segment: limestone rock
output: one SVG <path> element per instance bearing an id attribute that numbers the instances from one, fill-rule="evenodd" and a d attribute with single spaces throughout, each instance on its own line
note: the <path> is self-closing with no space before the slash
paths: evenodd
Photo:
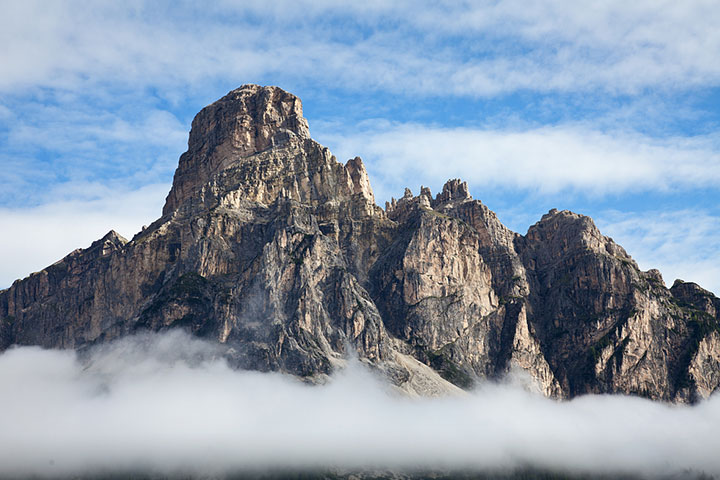
<path id="1" fill-rule="evenodd" d="M 245 85 L 229 93 L 224 97 L 201 111 L 194 119 L 188 143 L 188 151 L 181 156 L 172 187 L 163 210 L 163 214 L 171 213 L 188 198 L 196 194 L 198 189 L 206 183 L 216 174 L 230 165 L 250 156 L 286 142 L 293 138 L 310 139 L 307 121 L 303 116 L 301 100 L 277 87 L 261 87 L 257 85 Z"/>
<path id="2" fill-rule="evenodd" d="M 363 161 L 357 156 L 343 165 L 327 149 L 310 138 L 300 99 L 278 88 L 244 85 L 201 111 L 193 121 L 187 151 L 181 157 L 161 218 L 128 241 L 114 232 L 0 292 L 0 351 L 13 344 L 63 348 L 82 348 L 145 329 L 157 331 L 179 327 L 224 346 L 227 358 L 237 367 L 288 372 L 312 381 L 322 381 L 352 353 L 407 394 L 438 395 L 470 387 L 483 378 L 497 378 L 519 369 L 527 373 L 543 394 L 563 399 L 587 393 L 627 393 L 666 401 L 691 402 L 707 397 L 720 386 L 720 299 L 695 284 L 678 281 L 668 290 L 656 269 L 644 273 L 624 250 L 600 232 L 589 217 L 553 209 L 523 235 L 508 230 L 484 204 L 471 198 L 466 182 L 450 179 L 435 198 L 425 186 L 416 197 L 408 188 L 402 197 L 378 208 Z"/>

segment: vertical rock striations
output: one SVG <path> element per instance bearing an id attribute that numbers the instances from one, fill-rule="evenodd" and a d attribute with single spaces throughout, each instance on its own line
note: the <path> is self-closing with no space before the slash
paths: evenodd
<path id="1" fill-rule="evenodd" d="M 318 381 L 344 363 L 350 349 L 407 393 L 439 394 L 518 370 L 527 372 L 544 395 L 565 398 L 587 393 L 620 392 L 669 401 L 691 402 L 709 396 L 720 385 L 720 300 L 695 284 L 678 281 L 667 290 L 658 271 L 642 272 L 624 250 L 599 232 L 589 217 L 552 209 L 523 236 L 508 230 L 486 206 L 471 197 L 466 183 L 451 179 L 434 198 L 427 187 L 378 208 L 362 160 L 357 157 L 342 165 L 328 150 L 310 138 L 300 99 L 278 88 L 244 85 L 201 111 L 193 121 L 187 151 L 181 157 L 161 218 L 128 242 L 114 232 L 0 292 L 0 350 L 14 344 L 77 349 L 144 329 L 182 328 L 225 345 L 228 358 L 238 367 L 282 371 Z"/>

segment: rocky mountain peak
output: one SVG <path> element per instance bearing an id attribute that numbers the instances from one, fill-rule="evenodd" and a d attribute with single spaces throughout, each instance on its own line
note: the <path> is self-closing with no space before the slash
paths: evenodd
<path id="1" fill-rule="evenodd" d="M 369 177 L 362 161 L 360 157 L 355 157 L 355 158 L 348 160 L 345 167 L 352 181 L 352 190 L 354 194 L 360 194 L 373 204 L 375 203 L 374 195 L 370 183 Z"/>
<path id="2" fill-rule="evenodd" d="M 113 249 L 120 248 L 129 242 L 124 237 L 114 230 L 110 230 L 107 234 L 100 239 L 92 243 L 90 248 L 94 248 Z"/>
<path id="3" fill-rule="evenodd" d="M 604 251 L 613 255 L 620 254 L 624 257 L 628 257 L 626 253 L 609 238 L 602 235 L 592 218 L 566 210 L 551 209 L 547 214 L 543 215 L 540 221 L 530 227 L 526 236 L 527 240 L 531 242 L 538 242 L 543 245 L 553 245 L 564 251 L 570 248 L 589 249 L 597 252 Z"/>
<path id="4" fill-rule="evenodd" d="M 303 117 L 302 104 L 299 98 L 277 87 L 248 84 L 232 91 L 219 100 L 201 110 L 193 120 L 188 143 L 188 150 L 181 156 L 172 187 L 163 210 L 163 214 L 171 213 L 187 199 L 194 196 L 199 188 L 221 171 L 256 154 L 296 139 L 301 140 L 310 138 L 307 120 Z"/>
<path id="5" fill-rule="evenodd" d="M 433 203 L 433 206 L 438 205 L 452 201 L 460 201 L 471 200 L 472 198 L 469 193 L 467 182 L 457 179 L 453 179 L 446 182 L 441 193 L 439 193 Z"/>
<path id="6" fill-rule="evenodd" d="M 508 229 L 488 207 L 471 197 L 466 183 L 456 178 L 447 182 L 435 199 L 427 186 L 387 203 L 384 213 L 375 203 L 367 172 L 359 156 L 340 164 L 330 151 L 310 138 L 299 99 L 279 88 L 244 85 L 201 111 L 194 119 L 187 152 L 181 157 L 163 215 L 128 242 L 114 232 L 0 292 L 0 352 L 14 344 L 78 349 L 144 330 L 184 329 L 225 346 L 228 359 L 235 367 L 288 372 L 317 382 L 344 364 L 350 347 L 360 360 L 387 376 L 402 391 L 427 395 L 451 392 L 485 378 L 496 378 L 519 368 L 527 372 L 545 395 L 566 398 L 588 393 L 626 393 L 669 401 L 692 402 L 720 389 L 720 299 L 694 283 L 678 281 L 668 290 L 657 270 L 642 272 L 635 261 L 610 238 L 603 235 L 590 217 L 553 208 L 523 236 Z"/>
<path id="7" fill-rule="evenodd" d="M 472 200 L 467 183 L 459 179 L 453 179 L 446 182 L 441 193 L 440 193 L 433 199 L 430 188 L 421 185 L 419 196 L 414 196 L 412 192 L 409 188 L 405 188 L 403 197 L 397 200 L 393 197 L 390 202 L 386 202 L 385 210 L 389 217 L 396 221 L 406 221 L 411 212 L 421 209 L 442 209 L 446 207 L 450 208 L 468 201 Z"/>
<path id="8" fill-rule="evenodd" d="M 687 282 L 677 279 L 674 283 L 670 290 L 673 296 L 685 305 L 689 305 L 702 311 L 706 312 L 711 315 L 716 316 L 720 310 L 720 301 L 710 292 L 693 282 Z"/>
<path id="9" fill-rule="evenodd" d="M 87 249 L 77 249 L 69 255 L 81 258 L 85 261 L 107 255 L 115 251 L 122 249 L 122 247 L 128 243 L 128 240 L 112 229 L 100 239 L 95 241 Z"/>

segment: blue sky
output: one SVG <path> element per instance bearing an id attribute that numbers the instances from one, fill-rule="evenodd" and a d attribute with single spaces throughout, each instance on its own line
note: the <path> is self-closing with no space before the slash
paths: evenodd
<path id="1" fill-rule="evenodd" d="M 301 97 L 314 139 L 330 147 L 341 161 L 359 154 L 365 161 L 379 202 L 402 195 L 405 185 L 417 193 L 422 184 L 436 192 L 449 177 L 467 179 L 474 197 L 484 201 L 510 227 L 522 233 L 552 207 L 591 215 L 604 233 L 623 245 L 644 269 L 659 268 L 669 286 L 678 276 L 720 293 L 720 12 L 715 1 L 609 1 L 583 4 L 575 1 L 387 2 L 370 0 L 351 6 L 333 2 L 279 1 L 268 6 L 263 2 L 219 2 L 205 9 L 188 2 L 31 2 L 6 2 L 0 22 L 0 192 L 0 288 L 57 260 L 75 248 L 85 247 L 113 227 L 128 238 L 159 216 L 179 155 L 185 150 L 190 122 L 199 109 L 246 82 L 279 86 Z"/>

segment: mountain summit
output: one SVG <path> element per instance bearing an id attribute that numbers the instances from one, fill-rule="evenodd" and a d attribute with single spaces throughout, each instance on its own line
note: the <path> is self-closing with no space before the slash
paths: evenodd
<path id="1" fill-rule="evenodd" d="M 209 181 L 219 172 L 232 165 L 237 165 L 259 153 L 282 144 L 293 138 L 301 140 L 310 138 L 307 121 L 303 116 L 301 103 L 298 98 L 276 87 L 261 87 L 257 85 L 244 85 L 202 110 L 193 121 L 188 143 L 188 151 L 181 156 L 172 187 L 163 210 L 163 214 L 171 213 L 185 201 L 197 195 L 199 189 Z"/>
<path id="2" fill-rule="evenodd" d="M 140 331 L 181 328 L 225 346 L 226 356 L 235 367 L 286 372 L 317 382 L 347 362 L 348 349 L 406 393 L 433 395 L 470 387 L 479 379 L 500 377 L 515 369 L 527 372 L 538 390 L 552 397 L 567 398 L 586 393 L 623 393 L 676 402 L 692 402 L 710 395 L 720 384 L 720 299 L 693 283 L 678 281 L 668 290 L 656 269 L 644 273 L 622 248 L 600 233 L 590 218 L 567 211 L 551 210 L 523 236 L 508 230 L 486 206 L 471 197 L 466 183 L 451 179 L 435 197 L 426 187 L 416 196 L 407 188 L 403 197 L 378 208 L 361 158 L 340 164 L 328 149 L 311 139 L 300 100 L 279 88 L 245 85 L 200 111 L 193 121 L 187 151 L 181 157 L 161 218 L 128 241 L 114 232 L 0 292 L 0 351 L 14 344 L 61 348 L 82 348 Z"/>

